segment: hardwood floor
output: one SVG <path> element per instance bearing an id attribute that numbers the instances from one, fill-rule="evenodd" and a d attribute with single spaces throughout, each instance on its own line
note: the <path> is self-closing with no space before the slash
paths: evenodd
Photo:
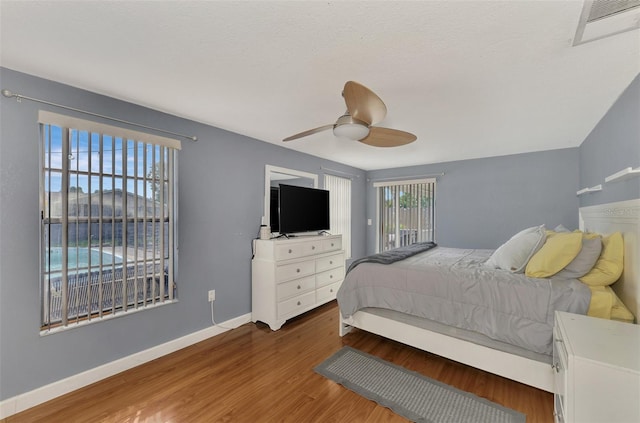
<path id="1" fill-rule="evenodd" d="M 272 332 L 266 325 L 249 323 L 238 328 L 119 374 L 5 419 L 3 423 L 26 422 L 125 422 L 129 423 L 236 422 L 407 422 L 403 418 L 315 373 L 312 369 L 344 345 L 348 345 L 526 414 L 528 423 L 553 423 L 553 396 L 549 393 L 357 330 L 341 339 L 338 334 L 338 311 L 335 301 L 286 323 L 280 331 Z"/>

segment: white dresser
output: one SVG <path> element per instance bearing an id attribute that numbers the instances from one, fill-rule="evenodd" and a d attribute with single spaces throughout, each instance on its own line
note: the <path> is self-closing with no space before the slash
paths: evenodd
<path id="1" fill-rule="evenodd" d="M 279 330 L 286 320 L 335 299 L 337 291 L 345 276 L 345 258 L 340 234 L 331 236 L 311 236 L 286 239 L 282 238 L 271 240 L 254 240 L 254 257 L 252 261 L 252 322 L 260 321 L 269 325 L 272 330 Z"/>
<path id="2" fill-rule="evenodd" d="M 631 423 L 640 422 L 640 326 L 636 325 L 556 311 L 554 333 L 555 403 L 554 412 L 556 422 Z"/>

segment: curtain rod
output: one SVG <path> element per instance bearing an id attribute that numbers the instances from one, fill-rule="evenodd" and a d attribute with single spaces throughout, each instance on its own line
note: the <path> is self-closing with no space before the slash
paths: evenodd
<path id="1" fill-rule="evenodd" d="M 327 171 L 341 174 L 352 177 L 357 178 L 361 177 L 359 175 L 337 170 L 332 169 L 321 166 L 320 169 L 323 170 Z"/>
<path id="2" fill-rule="evenodd" d="M 373 179 L 367 179 L 367 181 L 372 182 L 390 181 L 397 180 L 402 180 L 410 178 L 429 178 L 436 177 L 434 178 L 440 177 L 445 175 L 445 171 L 440 173 L 434 174 L 418 175 L 414 175 L 400 176 L 387 178 Z"/>
<path id="3" fill-rule="evenodd" d="M 6 89 L 2 89 L 2 95 L 8 98 L 16 98 L 17 102 L 21 102 L 22 99 L 24 99 L 65 109 L 101 118 L 122 123 L 147 129 L 188 139 L 197 142 L 197 136 L 189 136 L 174 132 L 156 128 L 124 120 L 103 115 L 55 103 L 18 94 Z"/>

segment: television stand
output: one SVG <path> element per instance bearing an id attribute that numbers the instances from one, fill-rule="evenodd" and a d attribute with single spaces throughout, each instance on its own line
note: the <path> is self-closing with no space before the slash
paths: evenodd
<path id="1" fill-rule="evenodd" d="M 345 261 L 341 235 L 301 235 L 291 239 L 277 238 L 266 240 L 253 240 L 255 255 L 252 261 L 252 322 L 263 321 L 274 331 L 278 330 L 287 320 L 335 299 L 337 291 L 344 278 L 345 272 Z"/>

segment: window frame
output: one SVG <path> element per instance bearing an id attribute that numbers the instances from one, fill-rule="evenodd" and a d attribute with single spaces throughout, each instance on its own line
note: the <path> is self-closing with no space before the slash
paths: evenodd
<path id="1" fill-rule="evenodd" d="M 346 234 L 340 233 L 342 236 L 342 248 L 345 252 L 345 259 L 351 259 L 351 233 L 352 229 L 351 222 L 352 204 L 351 200 L 352 184 L 351 178 L 328 174 L 324 174 L 324 189 L 328 190 L 330 194 L 330 225 L 331 227 L 330 232 L 333 234 L 338 234 L 334 221 L 335 214 L 341 214 L 343 219 L 338 219 L 343 222 L 342 225 L 338 224 L 340 226 L 344 226 Z M 336 196 L 341 196 L 348 199 L 348 210 L 338 210 L 334 200 Z M 345 184 L 348 182 L 348 192 L 336 192 L 331 190 L 331 187 L 338 183 Z M 331 178 L 335 178 L 334 182 L 329 181 Z M 342 191 L 345 187 L 341 187 L 338 191 Z"/>
<path id="2" fill-rule="evenodd" d="M 177 287 L 176 280 L 178 252 L 178 151 L 181 147 L 181 141 L 146 133 L 40 110 L 38 118 L 39 130 L 39 161 L 40 251 L 39 255 L 40 333 L 44 335 L 177 302 Z M 53 322 L 51 271 L 46 265 L 50 255 L 52 224 L 61 223 L 60 319 Z M 94 265 L 89 257 L 81 267 L 76 260 L 73 276 L 74 286 L 70 292 L 68 256 L 70 247 L 68 227 L 70 222 L 76 226 L 75 253 L 84 252 L 89 256 L 98 248 L 98 265 Z M 74 140 L 72 133 L 79 148 L 81 136 L 89 146 L 95 143 L 94 134 L 98 139 L 99 151 L 92 151 L 90 146 L 86 152 L 88 164 L 85 170 L 70 165 L 74 152 L 69 149 Z M 54 127 L 61 128 L 61 142 L 60 168 L 54 168 L 50 150 L 48 163 L 46 153 L 53 145 L 51 132 Z M 52 178 L 47 176 L 54 171 L 60 174 L 60 199 L 61 211 L 59 217 L 52 217 Z M 85 176 L 88 187 L 84 205 L 78 202 L 79 191 L 71 191 L 70 178 Z M 109 248 L 114 256 L 109 264 L 103 261 L 103 225 L 106 221 L 110 226 L 112 244 Z M 106 137 L 112 141 L 111 168 L 109 172 L 103 169 L 106 159 L 103 152 Z M 120 237 L 122 251 L 118 267 L 114 254 L 116 237 Z M 138 255 L 140 242 L 148 246 L 148 235 L 152 241 L 150 258 L 146 246 L 142 259 Z M 102 295 L 105 287 L 110 288 L 112 303 L 110 307 L 105 307 L 105 300 Z M 98 246 L 94 247 L 91 236 L 94 224 L 98 224 Z M 127 238 L 133 235 L 134 259 L 127 258 L 129 244 Z M 95 279 L 98 285 L 98 304 L 93 306 L 92 291 Z M 77 237 L 78 227 L 86 220 L 86 238 Z M 104 201 L 107 191 L 111 199 L 110 215 L 105 212 Z M 91 164 L 91 154 L 98 154 L 99 170 L 95 171 Z M 132 146 L 136 162 L 129 164 L 126 150 Z M 128 196 L 134 196 L 133 217 L 127 202 Z M 75 295 L 76 310 L 70 313 L 69 300 Z M 111 179 L 111 191 L 103 189 L 104 179 Z M 94 192 L 90 181 L 96 177 L 100 187 Z M 69 210 L 74 192 L 76 198 L 75 209 Z M 148 190 L 146 184 L 158 184 L 162 187 Z M 143 298 L 139 297 L 138 284 L 143 284 Z M 114 149 L 119 142 L 123 151 L 118 155 Z M 133 284 L 133 298 L 129 298 L 129 283 Z M 106 283 L 103 277 L 109 267 L 111 272 Z M 147 155 L 153 157 L 149 174 Z M 139 237 L 139 224 L 143 225 L 143 237 Z M 152 203 L 152 216 L 148 215 L 150 198 Z M 87 246 L 79 246 L 78 241 L 87 240 Z M 122 212 L 116 217 L 116 203 Z M 144 187 L 142 198 L 137 185 Z M 129 192 L 129 183 L 134 185 L 134 192 Z M 151 293 L 147 296 L 146 285 L 150 285 Z M 98 197 L 98 208 L 91 197 Z M 93 207 L 99 211 L 96 216 L 92 214 Z M 146 229 L 150 223 L 152 232 L 148 234 Z M 127 173 L 130 166 L 133 170 L 133 176 Z M 141 171 L 139 154 L 143 154 Z M 116 163 L 120 164 L 120 174 L 116 169 Z M 115 202 L 119 191 L 120 203 Z M 161 171 L 156 175 L 156 164 Z M 156 190 L 160 197 L 152 196 Z M 117 295 L 121 304 L 116 305 Z M 48 130 L 49 139 L 44 138 Z M 81 312 L 81 301 L 85 311 Z"/>
<path id="3" fill-rule="evenodd" d="M 408 185 L 428 184 L 432 184 L 430 209 L 431 235 L 431 241 L 435 242 L 436 238 L 436 178 L 427 178 L 423 179 L 414 179 L 374 182 L 373 186 L 376 192 L 376 220 L 377 224 L 376 229 L 376 245 L 375 250 L 377 254 L 383 251 L 381 247 L 381 236 L 384 232 L 383 227 L 384 223 L 381 214 L 381 193 L 383 188 Z M 395 245 L 394 249 L 398 247 L 398 238 L 394 239 Z M 396 204 L 396 213 L 399 208 L 399 204 Z M 421 242 L 419 239 L 415 242 Z"/>

